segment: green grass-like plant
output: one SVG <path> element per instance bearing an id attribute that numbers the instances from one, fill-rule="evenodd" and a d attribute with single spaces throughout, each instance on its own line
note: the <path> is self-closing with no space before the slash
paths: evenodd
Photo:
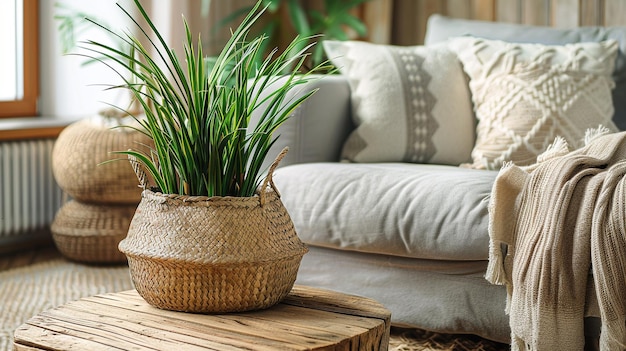
<path id="1" fill-rule="evenodd" d="M 127 88 L 145 111 L 145 117 L 136 118 L 143 130 L 155 143 L 149 154 L 131 150 L 118 152 L 136 158 L 152 178 L 158 191 L 163 193 L 199 196 L 253 196 L 262 180 L 263 172 L 262 165 L 275 138 L 273 134 L 299 104 L 311 96 L 315 91 L 310 91 L 297 98 L 288 98 L 288 93 L 297 86 L 304 84 L 314 78 L 313 74 L 326 67 L 320 65 L 305 73 L 300 72 L 310 45 L 306 45 L 294 55 L 292 50 L 311 39 L 296 37 L 281 55 L 275 50 L 260 63 L 255 60 L 268 37 L 263 36 L 248 38 L 250 28 L 264 11 L 260 0 L 235 30 L 218 57 L 208 61 L 203 54 L 201 40 L 196 46 L 187 23 L 183 20 L 186 32 L 184 64 L 180 62 L 173 50 L 168 47 L 164 39 L 138 0 L 133 1 L 148 27 L 142 27 L 127 10 L 118 4 L 120 8 L 139 28 L 141 38 L 147 43 L 145 48 L 138 37 L 129 33 L 118 34 L 103 26 L 99 27 L 115 35 L 131 48 L 127 51 L 95 41 L 88 41 L 81 47 L 90 51 L 88 55 L 111 67 L 125 82 L 121 85 L 110 88 Z M 266 103 L 267 108 L 257 111 L 261 116 L 258 124 L 250 125 L 252 113 Z M 288 75 L 284 76 L 285 67 L 294 67 Z M 271 92 L 262 97 L 261 93 L 271 87 Z"/>

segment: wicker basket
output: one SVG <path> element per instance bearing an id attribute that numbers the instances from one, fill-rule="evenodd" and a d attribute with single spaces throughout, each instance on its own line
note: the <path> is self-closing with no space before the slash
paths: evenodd
<path id="1" fill-rule="evenodd" d="M 151 305 L 164 309 L 190 312 L 213 313 L 243 311 L 267 308 L 281 301 L 293 287 L 302 257 L 308 250 L 297 236 L 292 222 L 271 180 L 272 168 L 261 190 L 254 197 L 194 197 L 174 195 L 166 195 L 145 190 L 127 236 L 119 245 L 121 251 L 127 255 L 133 282 L 140 295 Z"/>
<path id="2" fill-rule="evenodd" d="M 118 250 L 118 244 L 126 235 L 137 205 L 103 205 L 87 204 L 72 200 L 65 204 L 57 213 L 51 227 L 53 239 L 59 251 L 66 257 L 72 260 L 91 263 L 117 263 L 126 262 L 126 256 Z"/>
<path id="3" fill-rule="evenodd" d="M 55 143 L 52 156 L 52 165 L 55 178 L 60 187 L 74 199 L 84 202 L 104 204 L 138 204 L 141 198 L 141 190 L 138 186 L 137 179 L 130 164 L 126 160 L 118 162 L 106 162 L 116 157 L 110 152 L 126 150 L 130 148 L 142 150 L 152 143 L 151 139 L 142 133 L 128 128 L 112 128 L 104 122 L 104 118 L 99 117 L 92 119 L 85 119 L 71 124 L 62 131 Z"/>

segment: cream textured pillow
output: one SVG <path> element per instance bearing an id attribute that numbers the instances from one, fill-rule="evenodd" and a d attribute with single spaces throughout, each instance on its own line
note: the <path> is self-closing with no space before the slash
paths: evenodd
<path id="1" fill-rule="evenodd" d="M 613 131 L 618 129 L 611 120 L 614 110 L 611 94 L 614 83 L 611 78 L 617 53 L 617 42 L 583 43 L 552 46 L 537 44 L 518 44 L 468 37 L 450 39 L 450 47 L 457 53 L 470 80 L 470 88 L 476 116 L 478 120 L 476 143 L 472 152 L 472 168 L 487 169 L 499 169 L 504 162 L 510 161 L 519 166 L 532 164 L 557 136 L 561 136 L 573 147 L 582 146 L 585 131 L 601 124 Z"/>
<path id="2" fill-rule="evenodd" d="M 379 45 L 354 41 L 324 41 L 324 47 L 329 58 L 347 78 L 351 88 L 352 114 L 356 127 L 345 143 L 342 152 L 342 159 L 354 162 L 398 162 L 431 163 L 456 165 L 469 161 L 475 137 L 475 125 L 467 81 L 456 55 L 445 44 L 428 47 L 420 46 L 404 47 Z"/>

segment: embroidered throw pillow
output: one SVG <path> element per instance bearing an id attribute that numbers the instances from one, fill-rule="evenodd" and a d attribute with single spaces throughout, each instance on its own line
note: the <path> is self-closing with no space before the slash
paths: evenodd
<path id="1" fill-rule="evenodd" d="M 604 125 L 611 131 L 618 131 L 611 119 L 614 111 L 611 94 L 614 83 L 611 78 L 617 51 L 616 41 L 569 44 L 562 46 L 552 46 L 537 44 L 517 44 L 500 41 L 468 37 L 450 39 L 450 47 L 456 51 L 470 80 L 470 86 L 475 114 L 478 120 L 476 143 L 472 152 L 472 168 L 485 169 L 499 169 L 504 162 L 510 161 L 519 166 L 534 164 L 538 155 L 544 152 L 557 136 L 563 137 L 572 147 L 582 146 L 586 129 Z"/>
<path id="2" fill-rule="evenodd" d="M 342 151 L 342 159 L 354 162 L 397 162 L 430 163 L 457 165 L 469 161 L 475 137 L 475 122 L 471 106 L 471 99 L 465 75 L 455 53 L 444 44 L 430 47 L 418 46 L 404 47 L 380 45 L 355 41 L 323 41 L 324 48 L 332 62 L 348 80 L 351 90 L 352 114 L 356 127 L 346 141 Z"/>

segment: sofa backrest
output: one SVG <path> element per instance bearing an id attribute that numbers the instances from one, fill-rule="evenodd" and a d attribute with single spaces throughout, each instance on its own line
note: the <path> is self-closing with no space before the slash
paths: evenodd
<path id="1" fill-rule="evenodd" d="M 431 16 L 428 21 L 425 39 L 425 46 L 445 41 L 451 37 L 469 35 L 490 39 L 521 43 L 538 43 L 548 45 L 561 45 L 570 43 L 589 42 L 598 42 L 612 39 L 618 42 L 619 50 L 613 74 L 613 78 L 616 84 L 615 88 L 612 93 L 615 112 L 612 120 L 622 130 L 626 130 L 626 26 L 612 27 L 582 27 L 567 29 L 554 28 L 545 26 L 533 26 L 499 22 L 491 22 L 462 19 L 456 19 L 436 14 Z"/>
<path id="2" fill-rule="evenodd" d="M 355 127 L 351 118 L 350 97 L 351 91 L 346 77 L 342 75 L 328 75 L 324 76 L 316 76 L 313 80 L 290 91 L 284 103 L 294 101 L 313 90 L 318 90 L 300 105 L 293 113 L 288 120 L 283 123 L 273 135 L 278 138 L 271 148 L 262 168 L 266 170 L 284 147 L 289 147 L 289 151 L 281 162 L 281 166 L 303 163 L 316 162 L 335 162 L 339 160 L 342 146 L 347 137 Z M 253 112 L 249 125 L 252 129 L 258 123 L 261 113 L 270 105 L 268 100 Z M 267 88 L 261 95 L 260 101 L 264 100 L 273 91 Z M 275 83 L 278 87 L 284 80 L 290 79 L 290 75 L 279 78 Z"/>

